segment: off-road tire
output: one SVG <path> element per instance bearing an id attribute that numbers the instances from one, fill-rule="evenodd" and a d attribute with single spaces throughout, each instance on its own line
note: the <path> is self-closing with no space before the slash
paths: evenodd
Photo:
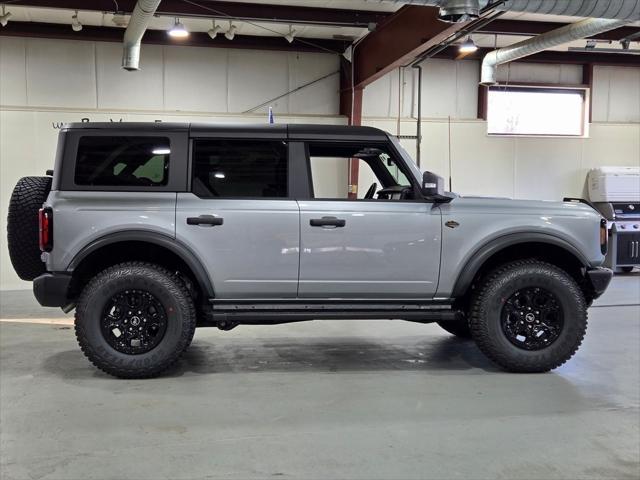
<path id="1" fill-rule="evenodd" d="M 52 177 L 22 177 L 17 183 L 12 193 L 8 209 L 7 228 L 7 236 L 10 259 L 14 269 L 22 280 L 31 281 L 46 271 L 45 265 L 41 260 L 41 252 L 39 246 L 39 232 L 38 212 L 46 200 L 51 188 Z"/>
<path id="2" fill-rule="evenodd" d="M 471 338 L 471 332 L 469 327 L 469 323 L 466 317 L 464 318 L 447 321 L 437 322 L 438 325 L 446 331 L 459 338 L 466 339 Z"/>
<path id="3" fill-rule="evenodd" d="M 78 300 L 75 317 L 75 331 L 78 342 L 83 352 L 96 367 L 111 375 L 122 378 L 149 378 L 159 375 L 177 361 L 180 356 L 191 343 L 196 328 L 196 313 L 193 301 L 184 283 L 178 276 L 157 265 L 143 262 L 127 262 L 110 267 L 96 275 L 83 290 Z M 101 318 L 106 304 L 112 296 L 127 289 L 135 289 L 148 292 L 157 298 L 166 312 L 167 322 L 166 332 L 156 347 L 145 353 L 128 354 L 118 351 L 107 342 L 101 330 Z"/>
<path id="4" fill-rule="evenodd" d="M 560 366 L 573 356 L 578 349 L 585 335 L 587 326 L 587 306 L 582 292 L 575 280 L 567 273 L 556 266 L 537 260 L 522 260 L 500 266 L 483 279 L 471 303 L 469 323 L 472 336 L 482 352 L 494 362 L 506 370 L 513 372 L 533 373 L 546 372 Z M 564 316 L 564 325 L 557 339 L 541 350 L 526 350 L 515 345 L 508 340 L 501 325 L 501 312 L 506 301 L 515 291 L 529 287 L 541 287 L 551 292 L 558 300 Z"/>

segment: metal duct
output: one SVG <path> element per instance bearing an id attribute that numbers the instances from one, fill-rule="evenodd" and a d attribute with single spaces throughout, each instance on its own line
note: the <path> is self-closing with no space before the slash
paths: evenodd
<path id="1" fill-rule="evenodd" d="M 496 83 L 496 70 L 498 65 L 506 63 L 546 50 L 550 48 L 611 30 L 630 22 L 630 20 L 621 20 L 589 18 L 560 28 L 487 54 L 483 60 L 481 72 L 481 85 L 492 85 Z"/>
<path id="2" fill-rule="evenodd" d="M 122 67 L 128 71 L 139 70 L 139 61 L 141 44 L 141 40 L 148 26 L 149 22 L 153 17 L 156 10 L 161 2 L 161 0 L 138 0 L 135 6 L 124 35 L 123 44 L 123 50 Z"/>
<path id="3" fill-rule="evenodd" d="M 595 18 L 624 19 L 632 21 L 640 20 L 640 0 L 507 0 L 503 3 L 498 4 L 495 0 L 440 0 L 381 0 L 398 4 L 407 4 L 440 7 L 440 16 L 443 20 L 452 21 L 464 21 L 477 18 L 480 10 L 492 4 L 496 4 L 496 10 L 585 17 Z"/>
<path id="4" fill-rule="evenodd" d="M 592 0 L 578 1 L 556 0 L 507 0 L 504 4 L 497 7 L 498 10 L 509 11 L 572 16 L 596 18 L 621 19 L 633 21 L 640 20 L 640 0 Z"/>

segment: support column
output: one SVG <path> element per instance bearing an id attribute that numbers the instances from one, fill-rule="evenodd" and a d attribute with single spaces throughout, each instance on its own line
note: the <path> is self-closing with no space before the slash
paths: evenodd
<path id="1" fill-rule="evenodd" d="M 362 122 L 362 117 L 363 87 L 359 87 L 353 88 L 351 78 L 351 63 L 342 57 L 341 62 L 341 84 L 340 113 L 348 118 L 348 124 L 352 126 L 360 126 Z M 357 194 L 359 171 L 359 159 L 352 159 L 349 161 L 348 184 L 347 186 L 349 199 L 357 199 Z"/>

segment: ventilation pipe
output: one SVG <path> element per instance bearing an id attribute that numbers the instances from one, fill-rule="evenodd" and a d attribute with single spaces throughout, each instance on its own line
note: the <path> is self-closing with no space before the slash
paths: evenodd
<path id="1" fill-rule="evenodd" d="M 633 21 L 640 20 L 640 0 L 587 0 L 583 1 L 571 0 L 508 0 L 501 2 L 493 0 L 381 0 L 388 3 L 418 5 L 440 7 L 440 18 L 445 21 L 458 22 L 472 20 L 478 17 L 482 9 L 495 5 L 495 9 L 499 11 L 511 11 L 557 15 L 613 19 L 621 19 Z"/>
<path id="2" fill-rule="evenodd" d="M 139 69 L 139 63 L 141 43 L 142 38 L 161 1 L 162 0 L 138 0 L 135 6 L 124 35 L 123 46 L 123 50 L 122 67 L 126 70 L 130 71 Z"/>
<path id="3" fill-rule="evenodd" d="M 487 86 L 496 84 L 496 71 L 498 65 L 510 62 L 566 43 L 602 33 L 619 27 L 630 22 L 626 20 L 618 20 L 589 18 L 560 28 L 487 54 L 483 59 L 481 73 L 481 84 Z"/>

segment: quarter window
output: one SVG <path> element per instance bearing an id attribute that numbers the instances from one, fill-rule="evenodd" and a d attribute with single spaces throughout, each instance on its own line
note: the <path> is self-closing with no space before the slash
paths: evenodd
<path id="1" fill-rule="evenodd" d="M 193 173 L 192 190 L 196 195 L 206 198 L 232 198 L 243 197 L 256 198 L 278 198 L 287 197 L 287 144 L 282 141 L 244 140 L 195 140 L 193 151 Z"/>
<path id="2" fill-rule="evenodd" d="M 74 179 L 76 185 L 150 187 L 167 185 L 170 154 L 170 138 L 162 137 L 104 136 L 85 136 L 80 138 L 78 148 Z"/>

